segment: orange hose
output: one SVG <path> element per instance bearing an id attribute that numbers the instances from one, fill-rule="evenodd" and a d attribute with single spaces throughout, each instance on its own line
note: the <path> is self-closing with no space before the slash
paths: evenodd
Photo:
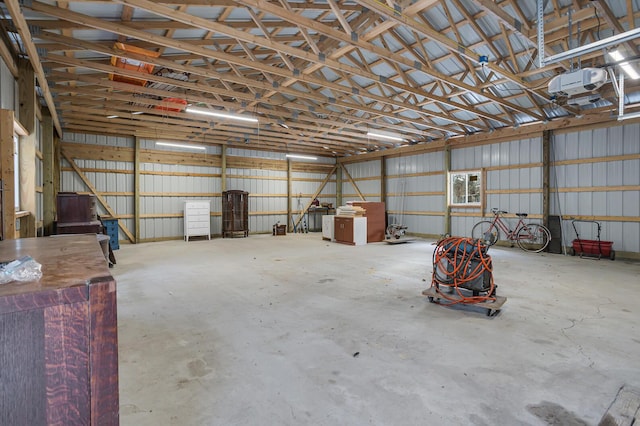
<path id="1" fill-rule="evenodd" d="M 432 285 L 439 297 L 447 300 L 447 306 L 459 303 L 471 304 L 495 300 L 494 294 L 495 286 L 493 279 L 491 258 L 487 253 L 487 248 L 481 241 L 468 238 L 451 237 L 440 240 L 434 252 L 433 259 L 434 269 L 432 279 Z M 470 290 L 464 285 L 483 276 L 486 270 L 490 274 L 490 287 L 486 290 L 482 290 L 487 294 L 475 296 L 468 296 L 463 293 L 462 289 Z M 442 286 L 454 289 L 458 297 L 454 297 L 440 290 Z M 471 270 L 465 270 L 472 260 L 478 262 L 477 266 Z M 451 265 L 452 271 L 448 270 Z"/>

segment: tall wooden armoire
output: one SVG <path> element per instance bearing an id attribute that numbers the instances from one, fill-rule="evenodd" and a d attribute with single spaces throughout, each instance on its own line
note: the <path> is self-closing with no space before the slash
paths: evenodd
<path id="1" fill-rule="evenodd" d="M 222 192 L 222 238 L 240 236 L 247 237 L 249 232 L 248 219 L 248 199 L 249 193 L 241 190 L 230 190 Z"/>

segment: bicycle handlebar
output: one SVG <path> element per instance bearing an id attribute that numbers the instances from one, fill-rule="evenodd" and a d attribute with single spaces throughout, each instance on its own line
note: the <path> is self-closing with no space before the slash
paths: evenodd
<path id="1" fill-rule="evenodd" d="M 503 211 L 499 210 L 496 208 L 492 208 L 492 211 L 494 215 L 502 214 L 506 214 L 508 213 L 507 211 Z"/>

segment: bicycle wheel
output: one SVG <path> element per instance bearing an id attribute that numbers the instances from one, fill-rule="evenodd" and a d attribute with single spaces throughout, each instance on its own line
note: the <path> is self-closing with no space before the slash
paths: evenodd
<path id="1" fill-rule="evenodd" d="M 518 232 L 516 239 L 518 246 L 523 250 L 530 252 L 540 252 L 546 248 L 551 239 L 550 231 L 544 226 L 536 224 L 525 224 Z"/>
<path id="2" fill-rule="evenodd" d="M 477 223 L 476 223 L 472 229 L 472 238 L 482 240 L 486 244 L 490 246 L 494 245 L 500 238 L 500 233 L 498 228 L 493 222 L 489 221 L 482 221 Z"/>

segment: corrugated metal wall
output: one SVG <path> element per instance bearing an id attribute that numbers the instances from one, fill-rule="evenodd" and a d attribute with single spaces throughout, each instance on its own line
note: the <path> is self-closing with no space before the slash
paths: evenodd
<path id="1" fill-rule="evenodd" d="M 520 212 L 529 213 L 532 221 L 542 216 L 542 145 L 541 138 L 529 138 L 513 141 L 451 150 L 451 171 L 470 171 L 483 169 L 485 173 L 485 213 L 491 218 L 491 209 L 496 208 L 513 213 Z M 452 208 L 451 229 L 452 235 L 465 236 L 470 236 L 473 225 L 480 220 L 480 208 Z"/>
<path id="2" fill-rule="evenodd" d="M 614 241 L 614 249 L 640 253 L 640 124 L 630 124 L 609 128 L 554 135 L 552 139 L 552 181 L 551 214 L 583 218 L 596 216 L 603 224 L 602 239 Z M 540 137 L 477 146 L 451 149 L 451 171 L 482 170 L 485 181 L 484 210 L 489 217 L 492 206 L 507 211 L 529 213 L 533 221 L 540 221 L 542 214 L 542 142 Z M 220 168 L 144 163 L 141 182 L 143 226 L 140 233 L 143 239 L 173 238 L 182 236 L 182 201 L 188 198 L 212 200 L 212 233 L 220 233 Z M 390 223 L 404 223 L 414 234 L 441 235 L 444 231 L 445 194 L 447 181 L 444 171 L 444 151 L 438 151 L 385 159 L 387 203 Z M 273 223 L 286 223 L 287 174 L 284 154 L 229 148 L 227 157 L 248 157 L 284 161 L 271 168 L 231 167 L 227 169 L 227 189 L 240 189 L 250 192 L 250 232 L 271 232 Z M 133 176 L 132 163 L 78 160 L 79 167 L 91 169 L 112 169 L 118 172 L 87 171 L 87 175 L 113 206 L 118 215 L 124 215 L 127 227 L 133 229 Z M 381 190 L 381 161 L 377 159 L 346 165 L 347 170 L 368 201 L 379 201 Z M 294 213 L 309 202 L 327 174 L 312 170 L 306 172 L 303 163 L 296 163 L 296 169 L 292 174 L 292 209 Z M 480 207 L 452 208 L 451 229 L 453 235 L 469 236 L 474 224 L 481 219 Z M 64 140 L 110 146 L 133 147 L 133 139 L 68 134 Z M 86 186 L 69 172 L 63 173 L 63 190 L 87 191 Z M 322 202 L 335 203 L 336 183 L 333 175 L 318 198 Z M 343 173 L 343 201 L 359 199 L 356 190 Z M 565 245 L 569 245 L 574 236 L 569 221 L 565 221 Z M 144 141 L 143 148 L 158 149 L 149 141 Z M 216 147 L 210 154 L 220 155 Z M 585 227 L 585 238 L 591 236 Z M 333 159 L 323 159 L 329 165 Z"/>
<path id="3" fill-rule="evenodd" d="M 4 61 L 0 58 L 0 109 L 7 109 L 17 111 L 17 83 Z"/>
<path id="4" fill-rule="evenodd" d="M 234 168 L 227 168 L 227 190 L 243 190 L 249 192 L 249 232 L 264 232 L 271 231 L 272 225 L 278 222 L 285 224 L 287 220 L 286 215 L 287 209 L 286 205 L 287 189 L 287 171 Z M 263 156 L 257 157 L 255 151 L 250 151 L 249 155 L 254 158 L 266 158 Z M 234 155 L 239 155 L 238 150 L 234 150 Z"/>
<path id="5" fill-rule="evenodd" d="M 614 250 L 640 252 L 640 124 L 626 124 L 628 125 L 555 135 L 552 139 L 552 160 L 554 164 L 551 173 L 551 185 L 553 193 L 551 200 L 552 214 L 573 217 L 584 220 L 596 220 L 602 224 L 601 240 L 614 241 Z M 597 239 L 597 226 L 593 223 L 576 223 L 577 230 L 582 239 Z M 570 245 L 575 236 L 571 221 L 567 219 L 563 222 L 565 245 Z"/>
<path id="6" fill-rule="evenodd" d="M 184 200 L 206 200 L 210 202 L 212 212 L 211 221 L 211 232 L 219 235 L 221 227 L 221 221 L 219 213 L 221 206 L 219 194 L 220 194 L 220 168 L 193 165 L 146 163 L 140 162 L 140 187 L 140 236 L 141 240 L 171 238 L 184 235 Z M 139 148 L 143 149 L 172 152 L 194 152 L 189 150 L 172 147 L 165 147 L 156 145 L 154 140 L 141 139 Z M 207 146 L 205 151 L 197 151 L 203 155 L 220 155 L 220 148 L 215 146 Z"/>
<path id="7" fill-rule="evenodd" d="M 408 226 L 408 232 L 420 234 L 435 235 L 442 234 L 444 229 L 444 210 L 446 206 L 445 201 L 444 152 L 431 152 L 420 154 L 386 159 L 387 191 L 387 206 L 389 223 L 403 224 Z"/>
<path id="8" fill-rule="evenodd" d="M 356 163 L 346 164 L 346 169 L 360 191 L 367 201 L 380 201 L 381 191 L 381 159 Z M 343 172 L 343 176 L 342 180 L 343 184 L 342 188 L 343 194 L 343 203 L 350 201 L 359 201 L 360 197 L 353 185 L 349 180 L 346 173 Z"/>
<path id="9" fill-rule="evenodd" d="M 211 233 L 221 234 L 221 167 L 175 164 L 146 163 L 140 162 L 140 235 L 141 241 L 183 237 L 183 204 L 185 200 L 209 200 L 211 204 Z M 286 160 L 284 154 L 234 148 L 228 148 L 227 157 L 248 157 L 283 161 L 278 165 L 282 170 L 263 168 L 227 167 L 226 188 L 249 191 L 249 228 L 251 233 L 271 232 L 274 223 L 287 223 L 287 181 Z M 106 161 L 75 159 L 77 166 L 81 168 L 87 178 L 104 197 L 125 226 L 134 234 L 134 163 L 126 161 Z M 292 209 L 297 210 L 298 196 L 302 205 L 306 206 L 327 174 L 304 171 L 304 164 L 296 162 L 297 168 L 292 174 Z M 134 149 L 134 138 L 129 138 L 66 133 L 63 142 L 129 148 Z M 73 170 L 63 170 L 61 184 L 62 191 L 89 192 L 88 188 Z M 320 201 L 335 204 L 335 178 L 331 178 L 318 197 Z M 172 151 L 176 152 L 176 148 L 155 146 L 155 141 L 143 139 L 139 142 L 142 150 Z M 208 146 L 205 155 L 221 156 L 221 147 Z M 321 159 L 310 164 L 311 169 L 315 164 L 334 164 L 334 159 Z M 98 212 L 107 214 L 101 205 Z M 121 230 L 120 239 L 126 239 Z M 63 160 L 63 168 L 69 165 Z"/>

